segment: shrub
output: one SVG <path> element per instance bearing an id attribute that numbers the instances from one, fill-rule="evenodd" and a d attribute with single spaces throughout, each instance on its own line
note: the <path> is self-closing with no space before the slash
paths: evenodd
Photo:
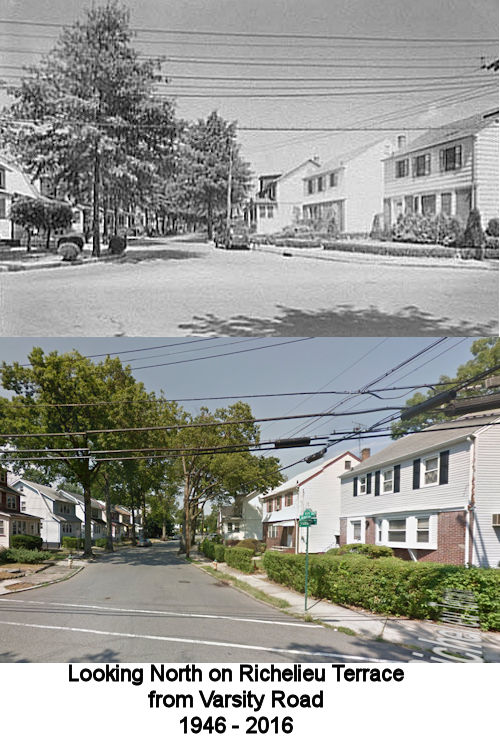
<path id="1" fill-rule="evenodd" d="M 356 606 L 378 613 L 421 619 L 437 619 L 441 610 L 430 603 L 440 603 L 445 591 L 450 588 L 468 590 L 474 593 L 478 610 L 474 612 L 479 619 L 482 628 L 500 630 L 500 600 L 498 596 L 500 585 L 500 571 L 491 569 L 468 568 L 446 564 L 406 562 L 395 557 L 369 558 L 355 554 L 341 556 L 313 555 L 310 559 L 310 591 L 313 596 L 326 599 L 339 604 Z M 305 558 L 300 555 L 281 554 L 276 552 L 266 552 L 263 558 L 264 567 L 269 578 L 300 591 L 304 591 Z"/>
<path id="2" fill-rule="evenodd" d="M 488 221 L 488 224 L 485 232 L 488 236 L 495 237 L 499 237 L 499 218 L 493 218 Z"/>
<path id="3" fill-rule="evenodd" d="M 62 261 L 68 261 L 70 262 L 77 261 L 80 256 L 80 250 L 78 246 L 74 243 L 63 239 L 60 243 L 57 249 L 58 254 L 62 255 Z"/>
<path id="4" fill-rule="evenodd" d="M 226 548 L 224 554 L 224 561 L 231 567 L 233 567 L 247 573 L 253 572 L 254 566 L 252 559 L 254 555 L 254 550 L 241 547 L 233 547 L 231 548 Z"/>
<path id="5" fill-rule="evenodd" d="M 214 550 L 213 559 L 218 562 L 224 562 L 225 560 L 225 548 L 223 544 L 218 543 L 214 543 L 214 547 L 213 548 Z"/>
<path id="6" fill-rule="evenodd" d="M 371 230 L 369 235 L 371 239 L 378 240 L 383 240 L 384 236 L 384 216 L 381 212 L 374 215 L 372 223 Z"/>
<path id="7" fill-rule="evenodd" d="M 70 537 L 66 536 L 62 538 L 62 546 L 63 548 L 72 549 L 76 549 L 80 548 L 81 540 L 77 537 Z"/>
<path id="8" fill-rule="evenodd" d="M 33 550 L 22 548 L 10 548 L 2 551 L 1 555 L 4 562 L 10 562 L 24 564 L 37 564 L 46 560 L 52 556 L 48 550 L 42 551 Z"/>
<path id="9" fill-rule="evenodd" d="M 102 547 L 104 547 L 103 548 L 107 546 L 107 537 L 100 537 L 95 540 L 95 546 Z"/>
<path id="10" fill-rule="evenodd" d="M 228 547 L 233 547 L 238 545 L 240 540 L 236 539 L 227 539 L 224 541 L 224 545 Z"/>
<path id="11" fill-rule="evenodd" d="M 245 539 L 238 542 L 237 547 L 242 548 L 240 547 L 251 549 L 253 550 L 254 554 L 258 552 L 262 542 L 256 539 Z"/>
<path id="12" fill-rule="evenodd" d="M 42 538 L 38 536 L 27 535 L 23 534 L 16 534 L 11 537 L 11 544 L 13 548 L 22 548 L 30 550 L 41 549 L 43 542 Z"/>
<path id="13" fill-rule="evenodd" d="M 343 545 L 338 548 L 330 549 L 326 554 L 340 556 L 346 554 L 359 554 L 374 559 L 382 557 L 393 557 L 394 553 L 391 547 L 357 543 Z"/>
<path id="14" fill-rule="evenodd" d="M 215 545 L 214 542 L 206 539 L 201 543 L 201 549 L 204 555 L 210 559 L 214 560 L 215 556 L 214 553 L 214 549 Z"/>
<path id="15" fill-rule="evenodd" d="M 484 241 L 484 235 L 481 223 L 481 217 L 479 211 L 475 208 L 470 211 L 464 234 L 463 241 L 463 246 L 468 247 L 481 247 Z"/>
<path id="16" fill-rule="evenodd" d="M 112 236 L 109 240 L 109 252 L 112 254 L 120 254 L 124 252 L 126 248 L 127 244 L 126 242 L 126 238 L 122 236 Z"/>

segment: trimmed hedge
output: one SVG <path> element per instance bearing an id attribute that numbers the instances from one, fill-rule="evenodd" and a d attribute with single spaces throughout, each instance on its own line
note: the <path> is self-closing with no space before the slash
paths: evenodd
<path id="1" fill-rule="evenodd" d="M 214 560 L 214 550 L 215 542 L 206 539 L 201 542 L 199 549 L 200 548 L 204 555 L 210 559 Z"/>
<path id="2" fill-rule="evenodd" d="M 479 619 L 482 628 L 500 630 L 500 571 L 492 569 L 468 568 L 445 564 L 407 562 L 395 557 L 372 559 L 355 554 L 333 556 L 327 555 L 314 555 L 310 556 L 309 591 L 313 596 L 326 599 L 339 604 L 356 606 L 378 613 L 421 619 L 438 619 L 441 609 L 431 606 L 431 602 L 440 603 L 445 590 L 452 588 L 473 591 L 478 609 L 475 613 Z M 304 593 L 305 556 L 269 552 L 264 553 L 263 564 L 269 578 Z"/>
<path id="3" fill-rule="evenodd" d="M 225 548 L 223 544 L 219 543 L 214 543 L 214 548 L 213 546 L 214 552 L 213 559 L 218 562 L 224 562 L 225 560 Z"/>
<path id="4" fill-rule="evenodd" d="M 107 545 L 107 538 L 105 537 L 100 537 L 102 538 L 97 538 L 95 541 L 95 546 L 105 548 Z"/>
<path id="5" fill-rule="evenodd" d="M 62 547 L 72 549 L 79 549 L 81 545 L 82 540 L 77 537 L 70 537 L 66 536 L 62 538 Z"/>
<path id="6" fill-rule="evenodd" d="M 37 536 L 21 534 L 16 534 L 11 537 L 11 542 L 12 548 L 21 548 L 31 550 L 40 550 L 42 547 L 43 541 L 41 537 Z"/>
<path id="7" fill-rule="evenodd" d="M 393 557 L 394 555 L 392 548 L 386 546 L 382 546 L 358 543 L 354 543 L 352 544 L 347 544 L 340 547 L 328 550 L 327 554 L 330 555 L 340 556 L 346 554 L 359 554 L 373 559 L 383 557 Z"/>
<path id="8" fill-rule="evenodd" d="M 230 566 L 245 572 L 250 573 L 254 571 L 254 564 L 252 560 L 254 554 L 253 550 L 241 547 L 232 547 L 230 548 L 226 548 L 224 554 L 224 561 Z"/>
<path id="9" fill-rule="evenodd" d="M 256 555 L 259 551 L 263 551 L 262 546 L 263 548 L 263 542 L 257 539 L 245 539 L 238 542 L 237 547 L 241 548 L 245 548 L 252 549 Z M 265 549 L 265 544 L 264 547 Z"/>
<path id="10" fill-rule="evenodd" d="M 5 549 L 0 552 L 0 562 L 8 563 L 33 564 L 37 564 L 43 562 L 51 557 L 51 552 L 47 551 L 40 551 L 23 548 L 8 548 L 10 549 Z"/>

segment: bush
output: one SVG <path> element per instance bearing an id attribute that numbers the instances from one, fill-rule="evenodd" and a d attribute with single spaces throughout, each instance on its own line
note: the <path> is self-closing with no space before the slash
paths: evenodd
<path id="1" fill-rule="evenodd" d="M 105 548 L 107 545 L 107 537 L 101 537 L 95 540 L 95 546 L 101 547 Z"/>
<path id="2" fill-rule="evenodd" d="M 240 547 L 251 549 L 254 553 L 254 554 L 258 552 L 262 543 L 257 539 L 245 539 L 238 542 L 237 547 L 242 548 Z"/>
<path id="3" fill-rule="evenodd" d="M 80 256 L 80 250 L 78 246 L 74 243 L 67 240 L 62 240 L 57 248 L 57 252 L 62 256 L 62 261 L 66 261 L 70 262 L 77 261 Z"/>
<path id="4" fill-rule="evenodd" d="M 69 549 L 79 549 L 81 545 L 81 540 L 77 537 L 70 537 L 66 536 L 62 538 L 62 547 Z"/>
<path id="5" fill-rule="evenodd" d="M 238 539 L 227 539 L 224 541 L 224 545 L 228 547 L 233 547 L 238 545 L 240 540 Z"/>
<path id="6" fill-rule="evenodd" d="M 345 554 L 359 554 L 374 559 L 382 557 L 393 557 L 394 553 L 391 547 L 357 543 L 347 544 L 337 548 L 331 549 L 326 553 L 329 555 L 341 556 Z"/>
<path id="7" fill-rule="evenodd" d="M 38 564 L 48 559 L 53 555 L 48 551 L 40 551 L 23 548 L 11 548 L 9 549 L 4 549 L 0 554 L 0 561 L 24 564 Z"/>
<path id="8" fill-rule="evenodd" d="M 481 247 L 484 241 L 484 235 L 481 223 L 481 217 L 479 211 L 476 209 L 472 209 L 469 214 L 469 215 L 463 239 L 463 246 L 468 247 Z"/>
<path id="9" fill-rule="evenodd" d="M 483 629 L 500 629 L 500 601 L 498 594 L 500 587 L 500 571 L 491 569 L 468 568 L 445 564 L 407 562 L 395 557 L 369 558 L 355 554 L 343 556 L 313 555 L 310 559 L 309 592 L 316 597 L 326 599 L 339 604 L 361 607 L 376 613 L 404 616 L 417 619 L 437 619 L 441 610 L 429 604 L 433 602 L 440 603 L 445 590 L 452 588 L 473 591 L 478 608 L 475 612 Z M 268 551 L 263 558 L 264 567 L 269 578 L 299 591 L 304 592 L 305 557 Z"/>
<path id="10" fill-rule="evenodd" d="M 201 542 L 200 548 L 204 555 L 210 559 L 214 560 L 215 556 L 214 551 L 215 543 L 208 539 L 206 539 Z"/>
<path id="11" fill-rule="evenodd" d="M 223 544 L 218 543 L 214 543 L 214 552 L 213 557 L 214 561 L 220 562 L 224 562 L 225 560 L 225 548 Z"/>
<path id="12" fill-rule="evenodd" d="M 494 237 L 499 237 L 499 218 L 493 218 L 489 220 L 485 233 L 489 236 Z"/>
<path id="13" fill-rule="evenodd" d="M 254 566 L 252 559 L 254 555 L 254 551 L 251 549 L 240 547 L 234 547 L 230 548 L 226 548 L 224 554 L 224 561 L 231 567 L 233 567 L 247 573 L 253 572 Z"/>
<path id="14" fill-rule="evenodd" d="M 112 236 L 109 240 L 109 252 L 112 254 L 122 254 L 125 250 L 127 245 L 126 238 L 122 236 Z"/>
<path id="15" fill-rule="evenodd" d="M 11 537 L 11 544 L 13 548 L 22 548 L 30 550 L 41 550 L 43 542 L 42 537 L 29 535 L 22 534 L 16 534 Z"/>
<path id="16" fill-rule="evenodd" d="M 372 223 L 371 230 L 369 235 L 371 239 L 378 240 L 383 240 L 385 231 L 384 230 L 384 216 L 381 212 L 374 215 Z"/>

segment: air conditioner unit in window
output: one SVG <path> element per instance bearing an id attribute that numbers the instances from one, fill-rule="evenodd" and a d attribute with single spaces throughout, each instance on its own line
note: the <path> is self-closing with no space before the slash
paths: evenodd
<path id="1" fill-rule="evenodd" d="M 496 513 L 498 514 L 492 514 L 492 525 L 495 526 L 499 526 L 500 528 L 500 513 Z"/>

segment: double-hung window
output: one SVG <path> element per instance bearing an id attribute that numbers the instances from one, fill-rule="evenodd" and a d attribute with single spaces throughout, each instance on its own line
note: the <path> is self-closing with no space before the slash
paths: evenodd
<path id="1" fill-rule="evenodd" d="M 7 504 L 7 508 L 10 509 L 15 510 L 16 508 L 16 497 L 11 495 L 7 495 L 7 499 L 6 500 Z"/>
<path id="2" fill-rule="evenodd" d="M 430 457 L 423 460 L 423 485 L 430 485 L 437 484 L 439 479 L 439 457 L 437 454 L 436 456 Z"/>
<path id="3" fill-rule="evenodd" d="M 394 472 L 393 468 L 382 472 L 382 493 L 390 493 L 394 491 Z"/>
<path id="4" fill-rule="evenodd" d="M 396 170 L 395 174 L 396 178 L 400 178 L 407 177 L 409 173 L 409 161 L 408 158 L 396 161 Z"/>
<path id="5" fill-rule="evenodd" d="M 272 512 L 273 508 L 273 503 L 272 499 L 266 501 L 266 512 L 268 513 Z"/>
<path id="6" fill-rule="evenodd" d="M 293 493 L 287 493 L 285 497 L 285 506 L 288 507 L 292 505 L 293 503 Z"/>
<path id="7" fill-rule="evenodd" d="M 440 167 L 442 171 L 453 171 L 462 167 L 462 145 L 457 145 L 455 146 L 440 150 Z"/>
<path id="8" fill-rule="evenodd" d="M 337 186 L 338 179 L 337 181 L 337 173 L 334 172 L 329 175 L 329 186 L 332 188 Z"/>
<path id="9" fill-rule="evenodd" d="M 366 494 L 367 490 L 367 480 L 366 476 L 361 476 L 359 479 L 359 490 L 358 495 Z"/>
<path id="10" fill-rule="evenodd" d="M 417 543 L 429 543 L 430 539 L 430 531 L 429 526 L 430 522 L 430 518 L 428 517 L 417 517 L 416 535 Z"/>
<path id="11" fill-rule="evenodd" d="M 426 154 L 418 155 L 413 160 L 413 176 L 417 177 L 429 175 L 431 171 L 431 159 L 430 152 Z"/>
<path id="12" fill-rule="evenodd" d="M 277 511 L 281 510 L 282 504 L 282 500 L 281 496 L 278 496 L 275 500 L 275 510 Z"/>
<path id="13" fill-rule="evenodd" d="M 388 519 L 388 542 L 405 542 L 406 538 L 406 518 L 400 519 Z"/>
<path id="14" fill-rule="evenodd" d="M 352 538 L 354 542 L 361 542 L 361 520 L 351 521 L 352 533 Z"/>

